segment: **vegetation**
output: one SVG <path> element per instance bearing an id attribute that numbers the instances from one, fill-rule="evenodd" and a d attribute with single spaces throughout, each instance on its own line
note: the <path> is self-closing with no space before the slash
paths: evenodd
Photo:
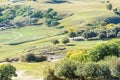
<path id="1" fill-rule="evenodd" d="M 66 44 L 70 42 L 71 41 L 67 38 L 63 38 L 62 41 L 62 43 L 66 45 Z"/>
<path id="2" fill-rule="evenodd" d="M 3 64 L 1 65 L 0 66 L 0 79 L 3 80 L 12 80 L 10 79 L 14 76 L 16 76 L 16 68 L 13 66 L 9 64 Z"/>
<path id="3" fill-rule="evenodd" d="M 36 56 L 35 54 L 29 53 L 31 54 L 28 54 L 24 56 L 22 56 L 22 61 L 27 62 L 42 62 L 47 60 L 47 57 L 45 56 Z"/>
<path id="4" fill-rule="evenodd" d="M 19 73 L 22 69 L 25 76 L 30 78 L 29 80 L 33 79 L 37 80 L 38 77 L 43 78 L 44 76 L 44 80 L 119 80 L 120 78 L 119 64 L 120 50 L 120 41 L 119 37 L 120 33 L 120 14 L 119 7 L 120 0 L 113 1 L 115 0 L 104 1 L 100 2 L 99 0 L 70 0 L 68 3 L 68 0 L 21 0 L 13 0 L 11 1 L 1 0 L 0 13 L 0 53 L 1 57 L 0 58 L 0 62 L 13 62 L 9 63 L 15 66 Z M 21 58 L 22 62 L 18 62 Z M 19 80 L 18 78 L 14 80 Z M 45 61 L 48 59 L 48 62 Z M 6 71 L 9 73 L 9 70 Z M 10 79 L 5 79 L 8 80 Z"/>

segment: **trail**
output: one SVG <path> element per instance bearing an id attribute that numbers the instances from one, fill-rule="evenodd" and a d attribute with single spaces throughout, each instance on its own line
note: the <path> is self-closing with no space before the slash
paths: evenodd
<path id="1" fill-rule="evenodd" d="M 17 70 L 19 71 L 16 71 L 17 75 L 17 77 L 13 77 L 12 80 L 43 80 L 41 77 L 37 78 L 36 78 L 33 76 L 25 74 L 25 71 L 21 70 Z"/>

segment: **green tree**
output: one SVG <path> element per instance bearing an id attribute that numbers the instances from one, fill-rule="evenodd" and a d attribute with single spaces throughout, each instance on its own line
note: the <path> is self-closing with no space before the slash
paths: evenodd
<path id="1" fill-rule="evenodd" d="M 16 76 L 16 71 L 15 73 L 16 69 L 16 68 L 9 64 L 2 64 L 4 65 L 0 65 L 0 80 L 13 80 L 11 78 L 14 76 Z"/>
<path id="2" fill-rule="evenodd" d="M 94 61 L 98 61 L 104 59 L 104 57 L 109 56 L 115 56 L 119 57 L 120 55 L 120 47 L 115 43 L 107 43 L 105 44 L 106 43 L 98 45 L 91 50 L 90 51 L 90 56 L 89 54 L 90 60 Z"/>
<path id="3" fill-rule="evenodd" d="M 59 44 L 59 42 L 57 39 L 50 41 L 53 43 L 51 44 L 57 45 L 55 44 Z"/>
<path id="4" fill-rule="evenodd" d="M 118 32 L 117 37 L 120 37 L 120 32 Z"/>
<path id="5" fill-rule="evenodd" d="M 63 38 L 62 41 L 62 43 L 66 45 L 66 44 L 70 42 L 71 41 L 67 38 Z"/>
<path id="6" fill-rule="evenodd" d="M 110 3 L 106 5 L 106 7 L 108 10 L 112 10 L 113 7 L 111 3 Z"/>
<path id="7" fill-rule="evenodd" d="M 74 38 L 72 37 L 77 37 L 77 34 L 75 32 L 72 32 L 68 33 L 69 37 Z"/>
<path id="8" fill-rule="evenodd" d="M 60 64 L 59 64 L 55 70 L 55 75 L 59 77 L 63 77 L 65 79 L 69 79 L 67 80 L 74 79 L 77 77 L 74 72 L 76 69 L 76 63 L 75 62 L 70 60 L 65 60 L 67 61 L 64 61 Z"/>

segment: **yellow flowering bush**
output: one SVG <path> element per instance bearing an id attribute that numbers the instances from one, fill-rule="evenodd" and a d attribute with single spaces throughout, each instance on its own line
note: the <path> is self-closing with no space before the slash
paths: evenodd
<path id="1" fill-rule="evenodd" d="M 74 60 L 80 61 L 83 62 L 87 62 L 88 60 L 88 55 L 89 55 L 88 51 L 84 50 L 75 50 L 71 51 L 68 51 L 66 54 L 66 58 L 68 58 Z"/>

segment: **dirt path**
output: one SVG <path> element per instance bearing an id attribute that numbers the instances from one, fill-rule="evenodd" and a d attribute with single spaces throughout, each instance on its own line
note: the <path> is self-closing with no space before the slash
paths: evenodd
<path id="1" fill-rule="evenodd" d="M 25 71 L 21 70 L 20 70 L 15 73 L 17 73 L 17 77 L 13 77 L 12 80 L 43 80 L 41 77 L 37 78 L 36 78 L 33 76 L 32 76 L 25 74 Z"/>

